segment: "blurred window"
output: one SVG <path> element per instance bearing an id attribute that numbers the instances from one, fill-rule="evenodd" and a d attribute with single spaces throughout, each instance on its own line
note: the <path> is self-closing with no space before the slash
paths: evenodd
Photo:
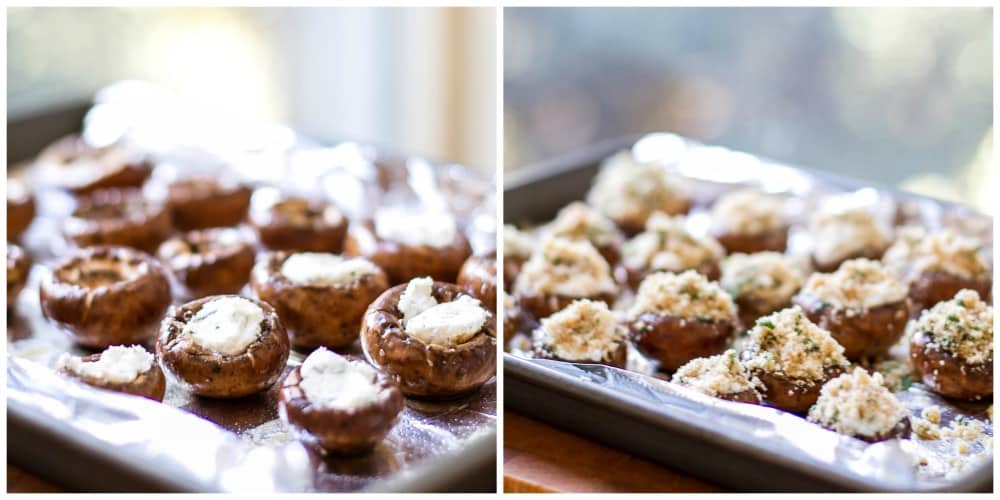
<path id="1" fill-rule="evenodd" d="M 662 129 L 786 162 L 976 203 L 985 210 L 991 202 L 984 186 L 997 184 L 996 174 L 989 168 L 992 155 L 992 11 L 984 8 L 507 8 L 504 12 L 504 60 L 505 167 L 515 168 L 607 138 Z"/>

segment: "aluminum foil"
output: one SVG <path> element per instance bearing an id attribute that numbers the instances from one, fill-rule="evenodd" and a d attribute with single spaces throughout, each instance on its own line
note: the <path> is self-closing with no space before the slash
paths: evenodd
<path id="1" fill-rule="evenodd" d="M 918 490 L 952 486 L 965 474 L 978 468 L 992 466 L 992 402 L 958 403 L 942 398 L 909 377 L 908 344 L 902 340 L 885 357 L 867 368 L 883 373 L 898 398 L 909 410 L 913 421 L 921 418 L 925 409 L 937 406 L 942 416 L 923 437 L 942 429 L 937 439 L 923 439 L 915 431 L 912 438 L 871 444 L 821 428 L 798 416 L 772 408 L 730 402 L 708 396 L 670 382 L 667 376 L 657 371 L 657 361 L 645 357 L 630 345 L 626 370 L 597 365 L 587 365 L 537 359 L 532 361 L 541 369 L 571 376 L 643 403 L 650 403 L 666 415 L 679 416 L 708 433 L 717 434 L 772 450 L 793 461 L 877 484 L 887 489 Z M 786 214 L 791 223 L 788 254 L 807 269 L 812 243 L 805 228 L 809 215 L 825 204 L 867 207 L 888 226 L 919 225 L 931 230 L 945 227 L 981 239 L 992 262 L 992 218 L 962 206 L 876 187 L 860 187 L 858 183 L 783 165 L 721 147 L 704 145 L 670 134 L 650 134 L 634 144 L 631 152 L 637 159 L 662 163 L 664 168 L 678 175 L 691 190 L 696 204 L 686 221 L 690 230 L 703 235 L 709 230 L 708 206 L 724 192 L 747 186 L 787 196 Z M 513 334 L 508 350 L 513 355 L 531 359 L 529 330 Z M 614 303 L 613 310 L 621 316 L 635 296 L 626 292 Z M 733 345 L 738 350 L 745 337 L 740 336 Z M 544 230 L 544 225 L 530 229 L 536 233 Z"/>
<path id="2" fill-rule="evenodd" d="M 354 457 L 325 456 L 299 443 L 277 413 L 278 383 L 267 392 L 236 400 L 215 400 L 193 396 L 169 379 L 164 404 L 96 389 L 57 374 L 51 369 L 61 353 L 85 354 L 65 333 L 42 317 L 37 288 L 54 259 L 69 247 L 59 235 L 59 221 L 73 209 L 73 200 L 61 192 L 46 190 L 40 173 L 30 169 L 21 173 L 35 188 L 40 213 L 22 240 L 36 262 L 13 313 L 8 313 L 7 386 L 8 404 L 31 412 L 36 417 L 97 439 L 102 449 L 177 472 L 194 490 L 303 492 L 355 491 L 378 486 L 382 480 L 398 477 L 436 457 L 459 453 L 465 444 L 496 433 L 496 394 L 495 379 L 471 396 L 450 402 L 408 400 L 396 426 L 371 453 Z M 170 180 L 193 173 L 210 174 L 229 170 L 256 187 L 251 209 L 257 209 L 279 192 L 317 195 L 333 201 L 352 218 L 370 216 L 377 207 L 397 204 L 453 212 L 478 254 L 495 249 L 494 184 L 467 168 L 388 154 L 369 146 L 347 142 L 323 148 L 280 125 L 250 123 L 188 104 L 157 87 L 139 82 L 124 82 L 101 91 L 85 122 L 83 136 L 96 144 L 124 141 L 153 154 L 158 165 L 145 188 L 152 197 Z M 292 351 L 286 372 L 301 363 L 305 355 Z M 351 351 L 361 354 L 357 342 Z M 254 231 L 242 228 L 251 238 Z"/>

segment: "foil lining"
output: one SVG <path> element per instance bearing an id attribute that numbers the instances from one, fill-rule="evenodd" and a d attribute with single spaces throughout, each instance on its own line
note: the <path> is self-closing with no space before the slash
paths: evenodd
<path id="1" fill-rule="evenodd" d="M 352 457 L 326 456 L 300 443 L 277 413 L 278 384 L 263 393 L 235 400 L 214 400 L 190 395 L 169 378 L 164 404 L 93 388 L 55 373 L 52 369 L 61 353 L 86 354 L 65 333 L 42 317 L 37 289 L 50 264 L 68 249 L 59 232 L 59 221 L 73 209 L 72 200 L 63 193 L 45 189 L 44 173 L 29 169 L 22 173 L 35 190 L 39 213 L 22 241 L 35 261 L 28 282 L 8 316 L 7 371 L 7 402 L 44 421 L 96 439 L 102 450 L 180 473 L 179 480 L 194 490 L 274 492 L 322 492 L 355 491 L 373 488 L 442 456 L 459 453 L 466 444 L 496 433 L 496 379 L 471 396 L 448 402 L 410 400 L 389 435 L 368 454 Z M 255 187 L 251 210 L 257 209 L 279 192 L 321 196 L 334 202 L 352 219 L 370 216 L 378 206 L 400 205 L 452 212 L 478 254 L 495 249 L 494 183 L 467 168 L 389 154 L 351 141 L 324 148 L 281 125 L 252 123 L 190 105 L 157 87 L 140 82 L 122 82 L 101 91 L 87 117 L 82 135 L 95 144 L 125 142 L 152 153 L 158 164 L 145 188 L 151 197 L 172 179 L 194 173 L 208 176 L 228 169 Z M 301 363 L 305 354 L 292 351 L 286 372 Z M 361 355 L 358 342 L 350 352 Z"/>
<path id="2" fill-rule="evenodd" d="M 529 360 L 541 369 L 583 380 L 597 388 L 654 406 L 658 412 L 682 419 L 707 433 L 768 450 L 814 470 L 822 470 L 889 490 L 924 490 L 959 486 L 968 473 L 992 467 L 992 402 L 970 403 L 949 401 L 909 378 L 908 344 L 902 339 L 884 358 L 868 368 L 880 372 L 894 385 L 893 390 L 916 422 L 927 408 L 938 407 L 942 416 L 931 432 L 943 431 L 937 439 L 922 439 L 915 431 L 910 439 L 871 444 L 821 428 L 796 415 L 767 407 L 723 401 L 672 383 L 658 369 L 656 361 L 644 356 L 630 344 L 626 369 L 531 358 L 530 329 L 536 325 L 527 324 L 525 330 L 511 335 L 508 353 Z M 915 224 L 931 230 L 945 227 L 980 239 L 992 263 L 992 218 L 962 206 L 886 189 L 862 186 L 854 182 L 783 165 L 720 147 L 703 145 L 672 134 L 657 133 L 644 136 L 630 150 L 636 159 L 657 162 L 683 179 L 696 202 L 687 220 L 688 228 L 696 234 L 707 234 L 710 220 L 708 208 L 723 193 L 747 186 L 788 197 L 787 214 L 791 224 L 787 254 L 807 268 L 812 244 L 805 228 L 809 215 L 823 204 L 866 207 L 890 228 Z M 635 294 L 624 292 L 612 307 L 619 317 L 630 306 Z M 744 335 L 738 336 L 732 348 L 739 350 Z M 542 224 L 527 230 L 536 234 L 545 230 Z"/>

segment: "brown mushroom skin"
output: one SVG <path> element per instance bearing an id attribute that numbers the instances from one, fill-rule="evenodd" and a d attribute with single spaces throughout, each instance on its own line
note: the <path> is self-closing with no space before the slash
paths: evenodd
<path id="1" fill-rule="evenodd" d="M 718 397 L 725 400 L 739 403 L 756 404 L 761 404 L 762 401 L 760 395 L 756 391 L 750 390 L 729 394 L 721 394 L 716 397 Z"/>
<path id="2" fill-rule="evenodd" d="M 617 295 L 612 293 L 604 293 L 588 297 L 576 297 L 542 293 L 528 287 L 522 287 L 514 294 L 523 312 L 530 317 L 539 320 L 549 316 L 567 307 L 576 300 L 586 299 L 606 302 L 609 306 L 613 305 Z"/>
<path id="3" fill-rule="evenodd" d="M 213 398 L 239 398 L 260 392 L 272 386 L 280 376 L 290 353 L 290 346 L 288 336 L 274 309 L 269 305 L 258 300 L 242 297 L 253 302 L 263 310 L 265 318 L 261 325 L 260 335 L 244 352 L 234 355 L 225 355 L 205 349 L 197 345 L 186 335 L 182 335 L 183 327 L 206 303 L 225 296 L 210 296 L 187 303 L 173 309 L 162 322 L 156 345 L 156 355 L 162 367 L 176 378 L 180 384 L 196 395 Z"/>
<path id="4" fill-rule="evenodd" d="M 378 403 L 355 409 L 321 408 L 312 404 L 300 386 L 302 379 L 300 367 L 295 367 L 284 380 L 279 395 L 279 414 L 282 419 L 298 431 L 305 442 L 315 445 L 328 452 L 347 455 L 358 454 L 369 451 L 388 434 L 404 407 L 404 397 L 391 378 L 379 371 L 378 382 L 385 394 Z"/>
<path id="5" fill-rule="evenodd" d="M 428 276 L 439 282 L 454 283 L 464 262 L 473 252 L 466 237 L 457 231 L 455 239 L 450 245 L 438 248 L 427 246 L 411 246 L 380 238 L 375 232 L 372 221 L 350 224 L 344 250 L 347 255 L 367 258 L 384 270 L 393 285 L 405 283 L 414 278 Z"/>
<path id="6" fill-rule="evenodd" d="M 24 197 L 20 199 L 12 199 L 8 193 L 7 202 L 7 241 L 17 241 L 30 225 L 36 214 L 36 207 L 34 196 L 26 192 Z M 9 179 L 8 183 L 15 182 Z"/>
<path id="7" fill-rule="evenodd" d="M 310 252 L 341 253 L 348 226 L 347 218 L 338 212 L 340 221 L 333 224 L 324 218 L 324 212 L 333 208 L 330 204 L 303 198 L 286 198 L 269 207 L 263 214 L 251 214 L 251 223 L 257 231 L 262 244 L 271 250 Z"/>
<path id="8" fill-rule="evenodd" d="M 19 246 L 12 243 L 8 243 L 7 248 L 7 305 L 8 311 L 15 304 L 19 293 L 23 290 L 30 272 L 31 262 L 30 256 Z"/>
<path id="9" fill-rule="evenodd" d="M 915 374 L 920 377 L 921 381 L 935 392 L 949 398 L 968 401 L 979 401 L 993 396 L 993 363 L 991 358 L 988 362 L 977 364 L 970 364 L 951 353 L 939 349 L 935 346 L 930 345 L 933 338 L 931 333 L 918 331 L 913 334 L 910 341 L 910 360 Z"/>
<path id="10" fill-rule="evenodd" d="M 398 384 L 404 395 L 411 397 L 434 399 L 448 399 L 463 396 L 477 390 L 494 376 L 496 369 L 496 330 L 495 317 L 490 313 L 482 329 L 469 340 L 461 344 L 448 346 L 427 344 L 406 334 L 401 323 L 401 314 L 397 307 L 399 299 L 407 285 L 398 285 L 386 291 L 370 305 L 364 316 L 361 332 L 361 345 L 366 357 L 373 365 L 389 374 Z M 456 285 L 436 281 L 433 285 L 433 296 L 440 302 L 449 302 L 466 293 Z"/>
<path id="11" fill-rule="evenodd" d="M 167 274 L 158 262 L 147 254 L 130 248 L 100 246 L 80 250 L 57 265 L 49 278 L 43 281 L 39 291 L 43 315 L 68 330 L 77 344 L 94 349 L 103 349 L 113 345 L 144 344 L 154 336 L 159 322 L 170 303 L 171 292 Z M 145 269 L 135 278 L 88 287 L 66 279 L 68 273 L 77 266 L 85 265 L 90 259 L 108 259 L 137 265 L 145 265 Z"/>
<path id="12" fill-rule="evenodd" d="M 844 347 L 844 355 L 850 360 L 857 360 L 883 354 L 903 336 L 909 316 L 911 305 L 909 299 L 885 304 L 863 311 L 856 311 L 827 303 L 807 293 L 794 296 L 793 303 L 801 307 L 811 322 L 830 332 L 836 341 Z"/>
<path id="13" fill-rule="evenodd" d="M 193 178 L 173 182 L 168 189 L 168 203 L 174 225 L 183 231 L 213 227 L 225 227 L 234 226 L 243 221 L 248 212 L 252 191 L 249 187 L 237 183 L 228 184 L 209 178 Z"/>
<path id="14" fill-rule="evenodd" d="M 225 233 L 236 231 L 229 228 L 211 228 L 211 229 L 191 231 L 174 237 L 161 244 L 156 256 L 167 265 L 184 289 L 181 295 L 188 300 L 212 295 L 233 294 L 239 292 L 248 281 L 255 258 L 253 249 L 248 242 L 240 240 L 232 244 L 221 244 L 220 239 Z"/>
<path id="15" fill-rule="evenodd" d="M 749 234 L 726 231 L 715 231 L 712 235 L 724 248 L 727 254 L 740 253 L 749 254 L 768 251 L 782 252 L 786 251 L 789 228 L 787 225 L 778 229 L 758 234 Z"/>
<path id="16" fill-rule="evenodd" d="M 67 369 L 62 369 L 61 373 L 76 379 L 88 385 L 102 389 L 134 395 L 161 402 L 165 394 L 166 386 L 165 377 L 161 368 L 154 362 L 150 369 L 138 375 L 136 379 L 126 383 L 115 383 L 82 376 Z M 97 353 L 82 358 L 85 363 L 96 362 L 100 360 L 102 353 Z"/>
<path id="17" fill-rule="evenodd" d="M 310 286 L 293 283 L 281 273 L 281 266 L 292 253 L 284 252 L 273 252 L 264 255 L 254 267 L 251 277 L 250 286 L 258 298 L 274 307 L 290 335 L 292 345 L 297 348 L 308 349 L 324 346 L 333 349 L 347 349 L 358 339 L 361 321 L 369 305 L 389 287 L 388 279 L 383 271 L 363 276 L 348 284 L 331 286 Z"/>
<path id="18" fill-rule="evenodd" d="M 465 262 L 459 272 L 456 283 L 474 297 L 478 298 L 485 307 L 495 314 L 497 310 L 497 260 L 495 252 L 485 256 L 470 256 Z"/>
<path id="19" fill-rule="evenodd" d="M 568 359 L 557 356 L 549 350 L 537 344 L 533 345 L 532 353 L 534 357 L 542 359 L 548 359 L 573 363 L 588 364 L 600 364 L 617 368 L 625 369 L 627 362 L 627 342 L 620 342 L 610 354 L 611 355 L 600 359 Z"/>
<path id="20" fill-rule="evenodd" d="M 950 300 L 962 289 L 970 289 L 975 291 L 986 301 L 991 301 L 992 279 L 988 274 L 971 278 L 962 277 L 942 272 L 923 272 L 918 275 L 910 282 L 909 295 L 915 305 L 914 312 L 932 307 L 939 302 Z"/>
<path id="21" fill-rule="evenodd" d="M 812 380 L 791 378 L 775 373 L 769 373 L 759 370 L 751 370 L 751 375 L 759 380 L 762 387 L 761 391 L 762 403 L 767 406 L 798 414 L 805 414 L 814 403 L 818 400 L 822 386 L 828 381 L 843 373 L 843 369 L 839 367 L 829 367 L 824 370 L 824 378 L 820 380 Z"/>
<path id="22" fill-rule="evenodd" d="M 164 205 L 143 199 L 141 191 L 130 189 L 109 189 L 95 192 L 81 199 L 71 218 L 63 223 L 63 231 L 67 238 L 80 247 L 103 245 L 125 246 L 151 253 L 169 236 L 172 231 L 169 215 Z"/>
<path id="23" fill-rule="evenodd" d="M 777 307 L 770 304 L 766 304 L 759 300 L 755 300 L 752 296 L 738 296 L 733 298 L 737 306 L 739 321 L 739 329 L 746 329 L 752 328 L 756 321 L 762 317 L 793 305 L 790 299 L 785 303 Z"/>
<path id="24" fill-rule="evenodd" d="M 145 182 L 152 173 L 153 165 L 147 158 L 142 158 L 135 161 L 121 164 L 104 172 L 99 176 L 87 182 L 72 184 L 64 183 L 59 179 L 54 179 L 59 182 L 58 187 L 65 189 L 78 196 L 85 196 L 97 191 L 114 188 L 138 188 Z M 113 148 L 120 147 L 114 145 L 102 148 L 96 148 L 85 143 L 79 136 L 71 135 L 62 138 L 49 146 L 39 154 L 39 161 L 68 164 L 82 159 L 90 158 L 100 161 L 100 157 Z"/>
<path id="25" fill-rule="evenodd" d="M 626 323 L 630 334 L 640 352 L 659 361 L 661 370 L 673 373 L 680 367 L 693 359 L 723 353 L 731 343 L 737 330 L 735 321 L 685 318 L 646 312 Z"/>
<path id="26" fill-rule="evenodd" d="M 515 257 L 505 256 L 503 260 L 503 269 L 504 289 L 511 290 L 522 267 L 528 259 L 521 257 Z"/>

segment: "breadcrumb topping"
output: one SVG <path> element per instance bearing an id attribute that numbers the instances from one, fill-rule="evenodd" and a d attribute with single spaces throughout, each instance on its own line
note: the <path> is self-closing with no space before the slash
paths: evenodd
<path id="1" fill-rule="evenodd" d="M 759 319 L 749 333 L 749 337 L 744 354 L 744 365 L 751 369 L 756 369 L 769 373 L 782 374 L 788 378 L 816 381 L 824 379 L 826 369 L 834 367 L 846 368 L 848 364 L 843 347 L 833 339 L 829 332 L 811 322 L 805 315 L 799 306 L 793 306 Z"/>
<path id="2" fill-rule="evenodd" d="M 865 310 L 887 304 L 895 303 L 905 300 L 908 294 L 908 288 L 895 276 L 889 272 L 880 262 L 867 259 L 853 259 L 845 262 L 834 273 L 815 273 L 810 276 L 802 290 L 802 295 L 809 295 L 837 307 L 855 310 Z"/>
<path id="3" fill-rule="evenodd" d="M 909 330 L 911 335 L 921 332 L 929 333 L 930 341 L 927 347 L 934 347 L 957 356 L 969 364 L 993 363 L 993 308 L 980 299 L 978 293 L 972 290 L 963 289 L 951 300 L 941 302 L 930 309 L 923 312 L 918 320 L 910 323 Z"/>
<path id="4" fill-rule="evenodd" d="M 728 233 L 738 234 L 757 235 L 780 230 L 785 224 L 783 212 L 784 208 L 784 201 L 779 197 L 748 188 L 734 191 L 723 195 L 712 207 L 713 226 L 718 230 Z"/>
<path id="5" fill-rule="evenodd" d="M 531 236 L 517 228 L 515 225 L 504 225 L 503 232 L 504 258 L 510 257 L 528 259 L 531 255 L 533 250 L 534 242 Z"/>
<path id="6" fill-rule="evenodd" d="M 619 234 L 618 229 L 613 221 L 595 209 L 582 202 L 573 202 L 561 209 L 549 227 L 552 236 L 562 237 L 577 240 L 581 239 L 588 240 L 596 246 L 609 245 L 615 243 Z"/>
<path id="7" fill-rule="evenodd" d="M 783 254 L 775 252 L 760 252 L 752 254 L 739 253 L 730 255 L 723 261 L 720 285 L 737 301 L 744 299 L 761 305 L 764 309 L 773 310 L 789 303 L 790 299 L 801 286 L 804 279 L 800 270 Z"/>
<path id="8" fill-rule="evenodd" d="M 873 213 L 861 207 L 857 207 L 837 212 L 827 211 L 817 212 L 810 222 L 810 231 L 814 244 L 814 257 L 819 263 L 827 264 L 836 262 L 865 251 L 880 252 L 888 247 L 891 242 L 891 229 L 878 220 Z"/>
<path id="9" fill-rule="evenodd" d="M 678 214 L 686 211 L 689 196 L 684 187 L 660 166 L 654 163 L 638 163 L 627 150 L 606 159 L 587 197 L 588 202 L 613 219 L 618 220 L 626 220 L 631 219 L 644 220 L 656 210 L 671 214 Z"/>
<path id="10" fill-rule="evenodd" d="M 733 395 L 750 391 L 756 393 L 756 388 L 746 368 L 739 363 L 736 352 L 731 349 L 721 354 L 709 357 L 695 358 L 679 368 L 673 376 L 672 381 L 681 385 L 692 388 L 710 396 L 721 397 Z"/>
<path id="11" fill-rule="evenodd" d="M 928 234 L 922 227 L 910 227 L 905 229 L 886 253 L 883 260 L 892 268 L 901 270 L 908 268 L 917 273 L 938 272 L 964 278 L 975 278 L 989 273 L 989 266 L 982 252 L 983 246 L 978 239 L 961 235 L 949 229 L 942 230 Z"/>
<path id="12" fill-rule="evenodd" d="M 724 255 L 724 249 L 715 239 L 695 235 L 686 229 L 684 216 L 671 216 L 658 212 L 651 215 L 646 224 L 646 230 L 625 243 L 622 250 L 625 263 L 634 268 L 679 272 L 697 267 L 702 264 L 720 261 Z"/>
<path id="13" fill-rule="evenodd" d="M 532 336 L 536 346 L 553 354 L 558 358 L 569 361 L 610 361 L 613 355 L 625 341 L 625 331 L 617 325 L 614 315 L 604 302 L 582 299 L 575 301 L 561 311 L 541 320 L 541 326 L 533 331 Z"/>
<path id="14" fill-rule="evenodd" d="M 880 374 L 871 375 L 862 368 L 858 367 L 853 372 L 844 374 L 828 382 L 821 388 L 820 395 L 815 405 L 809 411 L 808 420 L 843 434 L 853 436 L 875 437 L 887 434 L 908 414 L 907 410 L 894 395 L 885 388 Z"/>
<path id="15" fill-rule="evenodd" d="M 639 286 L 635 302 L 628 312 L 628 317 L 634 319 L 644 313 L 653 313 L 682 318 L 689 318 L 707 321 L 722 320 L 732 320 L 736 318 L 736 307 L 731 297 L 717 284 L 709 281 L 702 275 L 692 270 L 678 274 L 670 273 L 655 273 L 646 277 Z"/>
<path id="16" fill-rule="evenodd" d="M 590 297 L 605 293 L 612 293 L 618 288 L 611 274 L 610 266 L 590 242 L 585 240 L 574 241 L 563 238 L 551 238 L 546 240 L 525 264 L 517 280 L 517 288 L 528 286 L 542 293 L 574 297 Z"/>

